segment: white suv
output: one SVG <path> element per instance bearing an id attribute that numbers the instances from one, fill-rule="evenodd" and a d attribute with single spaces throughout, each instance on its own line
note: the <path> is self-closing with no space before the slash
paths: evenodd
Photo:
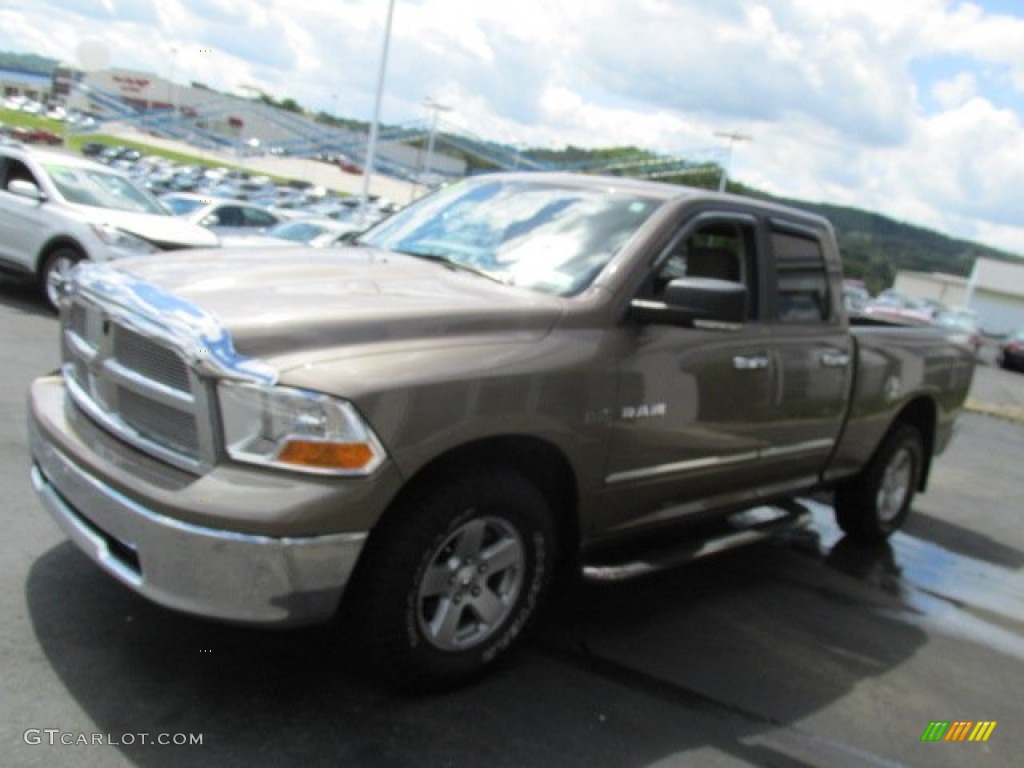
<path id="1" fill-rule="evenodd" d="M 64 280 L 76 263 L 84 259 L 102 260 L 186 248 L 219 246 L 218 238 L 211 231 L 171 215 L 154 197 L 134 184 L 126 175 L 69 153 L 0 145 L 0 271 L 36 281 L 50 306 L 56 308 Z"/>

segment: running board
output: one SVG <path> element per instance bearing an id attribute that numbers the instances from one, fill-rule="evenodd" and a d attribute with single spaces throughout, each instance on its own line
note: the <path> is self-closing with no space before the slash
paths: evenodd
<path id="1" fill-rule="evenodd" d="M 601 582 L 623 581 L 676 567 L 692 561 L 760 541 L 797 528 L 807 527 L 811 520 L 811 511 L 798 502 L 793 501 L 776 506 L 763 506 L 741 511 L 726 517 L 720 533 L 700 538 L 682 539 L 673 546 L 663 546 L 638 553 L 622 562 L 585 564 L 582 569 L 584 580 Z"/>

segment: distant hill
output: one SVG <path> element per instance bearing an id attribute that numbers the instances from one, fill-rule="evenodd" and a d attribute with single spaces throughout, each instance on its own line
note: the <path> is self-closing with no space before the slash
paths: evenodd
<path id="1" fill-rule="evenodd" d="M 977 257 L 1024 264 L 1024 260 L 1010 253 L 965 240 L 952 238 L 929 229 L 898 221 L 880 214 L 849 207 L 776 197 L 741 184 L 729 183 L 729 191 L 802 209 L 827 217 L 835 226 L 846 276 L 864 281 L 870 291 L 876 293 L 892 285 L 898 270 L 944 273 L 968 277 Z M 602 161 L 609 163 L 608 167 L 615 169 L 617 159 L 632 160 L 646 156 L 654 160 L 658 155 L 633 147 L 587 150 L 570 146 L 563 151 L 527 150 L 526 155 L 550 164 L 570 166 Z M 660 180 L 703 188 L 716 189 L 720 178 L 720 167 L 712 163 L 696 164 L 679 174 L 659 174 Z M 621 175 L 634 175 L 634 169 L 623 167 Z"/>
<path id="2" fill-rule="evenodd" d="M 10 52 L 0 52 L 0 69 L 4 69 L 37 74 L 50 75 L 59 63 L 56 59 L 52 59 L 34 54 L 26 54 Z"/>
<path id="3" fill-rule="evenodd" d="M 849 207 L 772 197 L 754 192 L 752 196 L 762 197 L 825 216 L 835 227 L 844 265 L 844 271 L 848 277 L 864 280 L 873 294 L 891 285 L 898 270 L 945 273 L 967 277 L 976 259 L 985 258 L 1023 264 L 1024 260 L 1009 253 L 966 240 L 952 238 L 929 229 L 894 220 L 883 215 Z"/>

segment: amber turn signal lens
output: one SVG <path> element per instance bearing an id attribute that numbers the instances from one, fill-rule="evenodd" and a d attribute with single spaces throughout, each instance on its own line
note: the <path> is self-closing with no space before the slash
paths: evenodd
<path id="1" fill-rule="evenodd" d="M 371 446 L 364 443 L 339 443 L 298 440 L 290 440 L 279 453 L 276 460 L 286 463 L 316 468 L 358 470 L 368 465 L 374 456 Z"/>

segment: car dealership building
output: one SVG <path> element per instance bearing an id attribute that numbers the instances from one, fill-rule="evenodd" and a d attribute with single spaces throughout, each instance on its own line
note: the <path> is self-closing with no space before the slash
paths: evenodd
<path id="1" fill-rule="evenodd" d="M 966 307 L 976 311 L 982 330 L 993 335 L 1003 335 L 1013 330 L 1024 328 L 1024 260 L 1017 263 L 978 258 L 968 278 L 940 273 L 898 272 L 893 288 L 916 298 L 937 300 L 950 307 Z"/>

